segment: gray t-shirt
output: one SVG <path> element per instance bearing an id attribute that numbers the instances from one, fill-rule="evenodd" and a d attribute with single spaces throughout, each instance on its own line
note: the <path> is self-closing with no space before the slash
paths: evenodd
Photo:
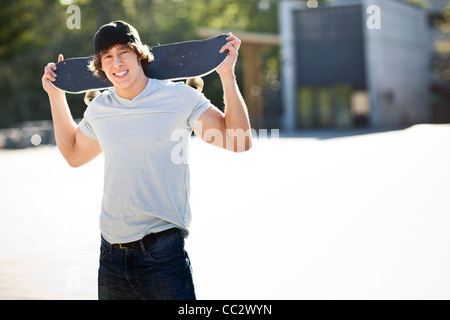
<path id="1" fill-rule="evenodd" d="M 138 240 L 150 233 L 157 232 L 173 227 L 179 227 L 187 233 L 191 218 L 189 201 L 190 185 L 189 166 L 187 161 L 180 161 L 180 157 L 186 159 L 190 137 L 195 123 L 202 114 L 212 106 L 210 102 L 204 95 L 182 83 L 178 83 L 149 79 L 147 86 L 139 95 L 132 100 L 124 99 L 118 96 L 114 89 L 104 92 L 90 103 L 79 126 L 84 134 L 99 141 L 105 159 L 104 188 L 100 221 L 100 229 L 103 237 L 110 243 L 125 243 Z"/>

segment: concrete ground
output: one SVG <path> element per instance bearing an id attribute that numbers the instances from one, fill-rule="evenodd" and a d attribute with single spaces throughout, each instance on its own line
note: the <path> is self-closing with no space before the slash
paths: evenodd
<path id="1" fill-rule="evenodd" d="M 191 146 L 191 204 L 193 215 L 191 234 L 186 243 L 192 262 L 198 299 L 450 299 L 450 291 L 450 125 L 419 125 L 403 130 L 367 134 L 330 132 L 324 134 L 255 141 L 253 150 L 243 154 L 231 154 L 194 139 Z M 96 299 L 99 240 L 98 219 L 102 190 L 102 157 L 79 169 L 73 169 L 67 166 L 55 147 L 39 147 L 34 149 L 0 150 L 0 299 Z"/>

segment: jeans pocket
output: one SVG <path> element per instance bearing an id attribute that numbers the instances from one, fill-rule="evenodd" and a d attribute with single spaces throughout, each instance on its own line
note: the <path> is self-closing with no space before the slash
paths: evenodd
<path id="1" fill-rule="evenodd" d="M 153 259 L 160 260 L 176 258 L 180 257 L 184 257 L 184 239 L 180 236 L 179 232 L 175 232 L 171 234 L 163 237 L 157 240 L 156 243 L 150 246 L 149 250 Z"/>

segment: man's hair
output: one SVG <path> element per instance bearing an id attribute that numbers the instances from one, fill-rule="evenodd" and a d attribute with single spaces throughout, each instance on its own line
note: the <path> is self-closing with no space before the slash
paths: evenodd
<path id="1" fill-rule="evenodd" d="M 152 53 L 150 48 L 146 45 L 140 43 L 130 42 L 124 45 L 133 50 L 137 55 L 142 67 L 144 72 L 146 72 L 149 66 L 154 59 L 153 53 Z M 103 80 L 106 80 L 107 78 L 106 74 L 101 70 L 102 66 L 101 59 L 103 53 L 109 49 L 98 52 L 93 55 L 89 63 L 89 69 L 98 77 Z M 121 45 L 120 43 L 116 45 Z"/>

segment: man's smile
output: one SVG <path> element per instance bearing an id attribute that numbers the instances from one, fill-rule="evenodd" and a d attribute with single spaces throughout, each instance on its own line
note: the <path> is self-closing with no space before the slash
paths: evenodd
<path id="1" fill-rule="evenodd" d="M 128 70 L 125 70 L 125 71 L 113 73 L 114 76 L 118 78 L 123 78 L 128 74 Z"/>

